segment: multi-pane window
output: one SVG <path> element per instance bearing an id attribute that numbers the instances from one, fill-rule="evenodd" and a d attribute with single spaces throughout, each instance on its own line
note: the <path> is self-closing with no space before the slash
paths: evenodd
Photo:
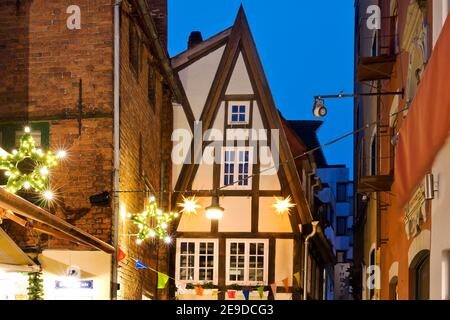
<path id="1" fill-rule="evenodd" d="M 217 246 L 217 240 L 180 239 L 179 239 L 177 241 L 177 259 L 176 264 L 177 268 L 176 273 L 176 277 L 178 281 L 182 281 L 186 283 L 203 283 L 210 282 L 217 283 L 217 264 L 218 260 L 217 255 L 218 251 Z"/>
<path id="2" fill-rule="evenodd" d="M 233 150 L 225 150 L 224 153 L 224 160 L 223 167 L 224 165 L 223 184 L 224 186 L 233 185 L 234 183 L 235 163 L 235 151 Z"/>
<path id="3" fill-rule="evenodd" d="M 250 108 L 249 103 L 241 102 L 239 103 L 230 103 L 228 111 L 229 114 L 228 119 L 228 124 L 232 125 L 235 124 L 240 125 L 249 123 L 249 114 Z"/>
<path id="4" fill-rule="evenodd" d="M 338 236 L 343 236 L 347 234 L 347 218 L 345 217 L 337 217 L 336 226 L 337 224 L 336 230 L 337 228 L 336 232 Z"/>
<path id="5" fill-rule="evenodd" d="M 337 190 L 336 201 L 339 202 L 346 202 L 347 200 L 347 184 L 343 183 L 338 183 L 337 186 Z"/>
<path id="6" fill-rule="evenodd" d="M 139 42 L 138 33 L 135 26 L 132 21 L 130 21 L 129 34 L 129 61 L 130 65 L 137 75 L 137 73 L 139 69 Z"/>
<path id="7" fill-rule="evenodd" d="M 194 281 L 195 273 L 195 242 L 181 242 L 180 246 L 179 261 L 180 259 L 179 272 L 179 280 L 187 280 Z"/>
<path id="8" fill-rule="evenodd" d="M 267 284 L 268 254 L 268 244 L 267 240 L 227 240 L 227 273 L 226 280 L 227 284 L 241 284 L 248 285 Z"/>
<path id="9" fill-rule="evenodd" d="M 244 147 L 239 147 L 235 148 L 225 148 L 223 152 L 222 173 L 222 186 L 232 186 L 236 188 L 249 188 L 251 185 L 251 180 L 248 178 L 251 176 L 252 168 L 252 153 L 250 148 Z"/>
<path id="10" fill-rule="evenodd" d="M 264 268 L 265 252 L 264 243 L 250 243 L 249 262 L 249 281 L 255 281 L 259 282 L 264 281 Z"/>
<path id="11" fill-rule="evenodd" d="M 229 258 L 230 260 L 229 271 L 229 280 L 237 282 L 245 281 L 245 243 L 234 242 L 230 244 Z"/>
<path id="12" fill-rule="evenodd" d="M 210 242 L 199 242 L 199 281 L 214 281 L 214 243 Z"/>
<path id="13" fill-rule="evenodd" d="M 149 102 L 153 110 L 155 110 L 156 96 L 156 72 L 154 68 L 154 64 L 153 66 L 149 60 L 148 65 L 148 96 Z"/>

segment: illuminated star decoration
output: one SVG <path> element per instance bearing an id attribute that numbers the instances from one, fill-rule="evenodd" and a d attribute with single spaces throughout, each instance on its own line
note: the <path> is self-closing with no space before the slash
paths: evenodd
<path id="1" fill-rule="evenodd" d="M 184 213 L 188 215 L 194 214 L 197 215 L 197 209 L 202 207 L 196 203 L 199 201 L 199 200 L 194 197 L 196 196 L 185 198 L 183 195 L 183 203 L 178 203 L 178 207 L 182 207 L 181 213 Z"/>
<path id="2" fill-rule="evenodd" d="M 285 198 L 281 198 L 275 197 L 276 202 L 273 206 L 275 209 L 277 215 L 281 215 L 285 213 L 290 213 L 290 209 L 296 205 L 291 202 L 291 196 L 289 196 Z"/>
<path id="3" fill-rule="evenodd" d="M 168 234 L 168 228 L 171 221 L 180 215 L 172 212 L 166 213 L 161 210 L 157 208 L 157 203 L 154 197 L 151 197 L 143 212 L 138 214 L 130 214 L 129 217 L 138 227 L 139 231 L 137 235 L 137 243 L 140 244 L 145 240 L 149 238 L 158 238 L 166 243 L 171 243 L 171 238 Z"/>
<path id="4" fill-rule="evenodd" d="M 8 178 L 5 189 L 14 194 L 20 191 L 33 191 L 40 194 L 45 199 L 49 201 L 53 199 L 53 193 L 50 188 L 48 176 L 49 170 L 57 165 L 59 160 L 65 156 L 65 152 L 61 151 L 55 154 L 50 151 L 44 153 L 41 149 L 37 149 L 29 127 L 24 127 L 24 134 L 20 140 L 20 146 L 18 150 L 13 150 L 11 154 L 7 152 L 2 153 L 0 157 L 0 170 L 5 170 L 5 174 Z"/>

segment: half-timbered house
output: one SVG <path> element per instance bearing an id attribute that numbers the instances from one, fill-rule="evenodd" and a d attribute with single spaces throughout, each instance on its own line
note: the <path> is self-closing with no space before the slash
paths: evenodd
<path id="1" fill-rule="evenodd" d="M 305 146 L 280 115 L 273 98 L 242 6 L 233 26 L 204 41 L 198 31 L 191 34 L 187 50 L 172 58 L 172 65 L 185 91 L 185 101 L 181 104 L 174 104 L 174 143 L 172 176 L 174 189 L 171 205 L 176 205 L 189 197 L 195 196 L 199 207 L 196 212 L 184 212 L 175 225 L 176 242 L 172 269 L 178 284 L 209 284 L 218 287 L 218 299 L 230 298 L 225 293 L 227 289 L 238 286 L 254 288 L 264 286 L 267 292 L 274 283 L 278 287 L 275 296 L 271 293 L 268 298 L 285 299 L 299 297 L 303 287 L 303 273 L 304 237 L 310 233 L 313 214 L 305 192 L 311 185 L 304 182 L 302 176 L 310 177 L 293 158 L 301 151 L 306 151 Z M 321 298 L 321 290 L 325 265 L 333 260 L 331 247 L 320 230 L 313 239 L 307 267 L 308 298 Z M 222 219 L 208 219 L 204 211 L 213 201 L 215 196 L 224 210 Z M 288 199 L 292 199 L 292 209 L 275 211 L 274 205 L 283 200 L 289 205 Z"/>

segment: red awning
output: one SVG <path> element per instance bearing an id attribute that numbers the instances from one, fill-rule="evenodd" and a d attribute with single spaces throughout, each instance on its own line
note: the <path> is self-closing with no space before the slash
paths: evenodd
<path id="1" fill-rule="evenodd" d="M 399 132 L 399 139 L 396 151 L 395 168 L 395 181 L 393 189 L 398 198 L 398 204 L 404 207 L 413 192 L 430 170 L 437 155 L 445 143 L 450 134 L 450 19 L 447 19 L 430 59 L 407 116 L 403 123 Z"/>

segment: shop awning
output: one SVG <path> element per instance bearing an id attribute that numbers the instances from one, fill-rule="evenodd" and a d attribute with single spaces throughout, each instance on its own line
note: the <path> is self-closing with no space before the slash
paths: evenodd
<path id="1" fill-rule="evenodd" d="M 450 132 L 450 19 L 447 19 L 435 47 L 413 101 L 399 132 L 399 139 L 396 151 L 395 168 L 395 181 L 393 190 L 397 197 L 399 206 L 403 207 L 407 202 L 414 191 L 430 170 L 437 155 L 448 139 Z"/>
<path id="2" fill-rule="evenodd" d="M 51 228 L 64 235 L 64 239 L 89 246 L 95 249 L 103 251 L 110 254 L 115 251 L 114 247 L 60 218 L 20 197 L 16 195 L 12 194 L 1 188 L 0 189 L 0 208 L 11 211 L 21 216 L 34 221 Z"/>
<path id="3" fill-rule="evenodd" d="M 38 271 L 40 267 L 36 265 L 6 233 L 1 227 L 0 229 L 0 270 L 12 272 L 23 272 Z"/>

